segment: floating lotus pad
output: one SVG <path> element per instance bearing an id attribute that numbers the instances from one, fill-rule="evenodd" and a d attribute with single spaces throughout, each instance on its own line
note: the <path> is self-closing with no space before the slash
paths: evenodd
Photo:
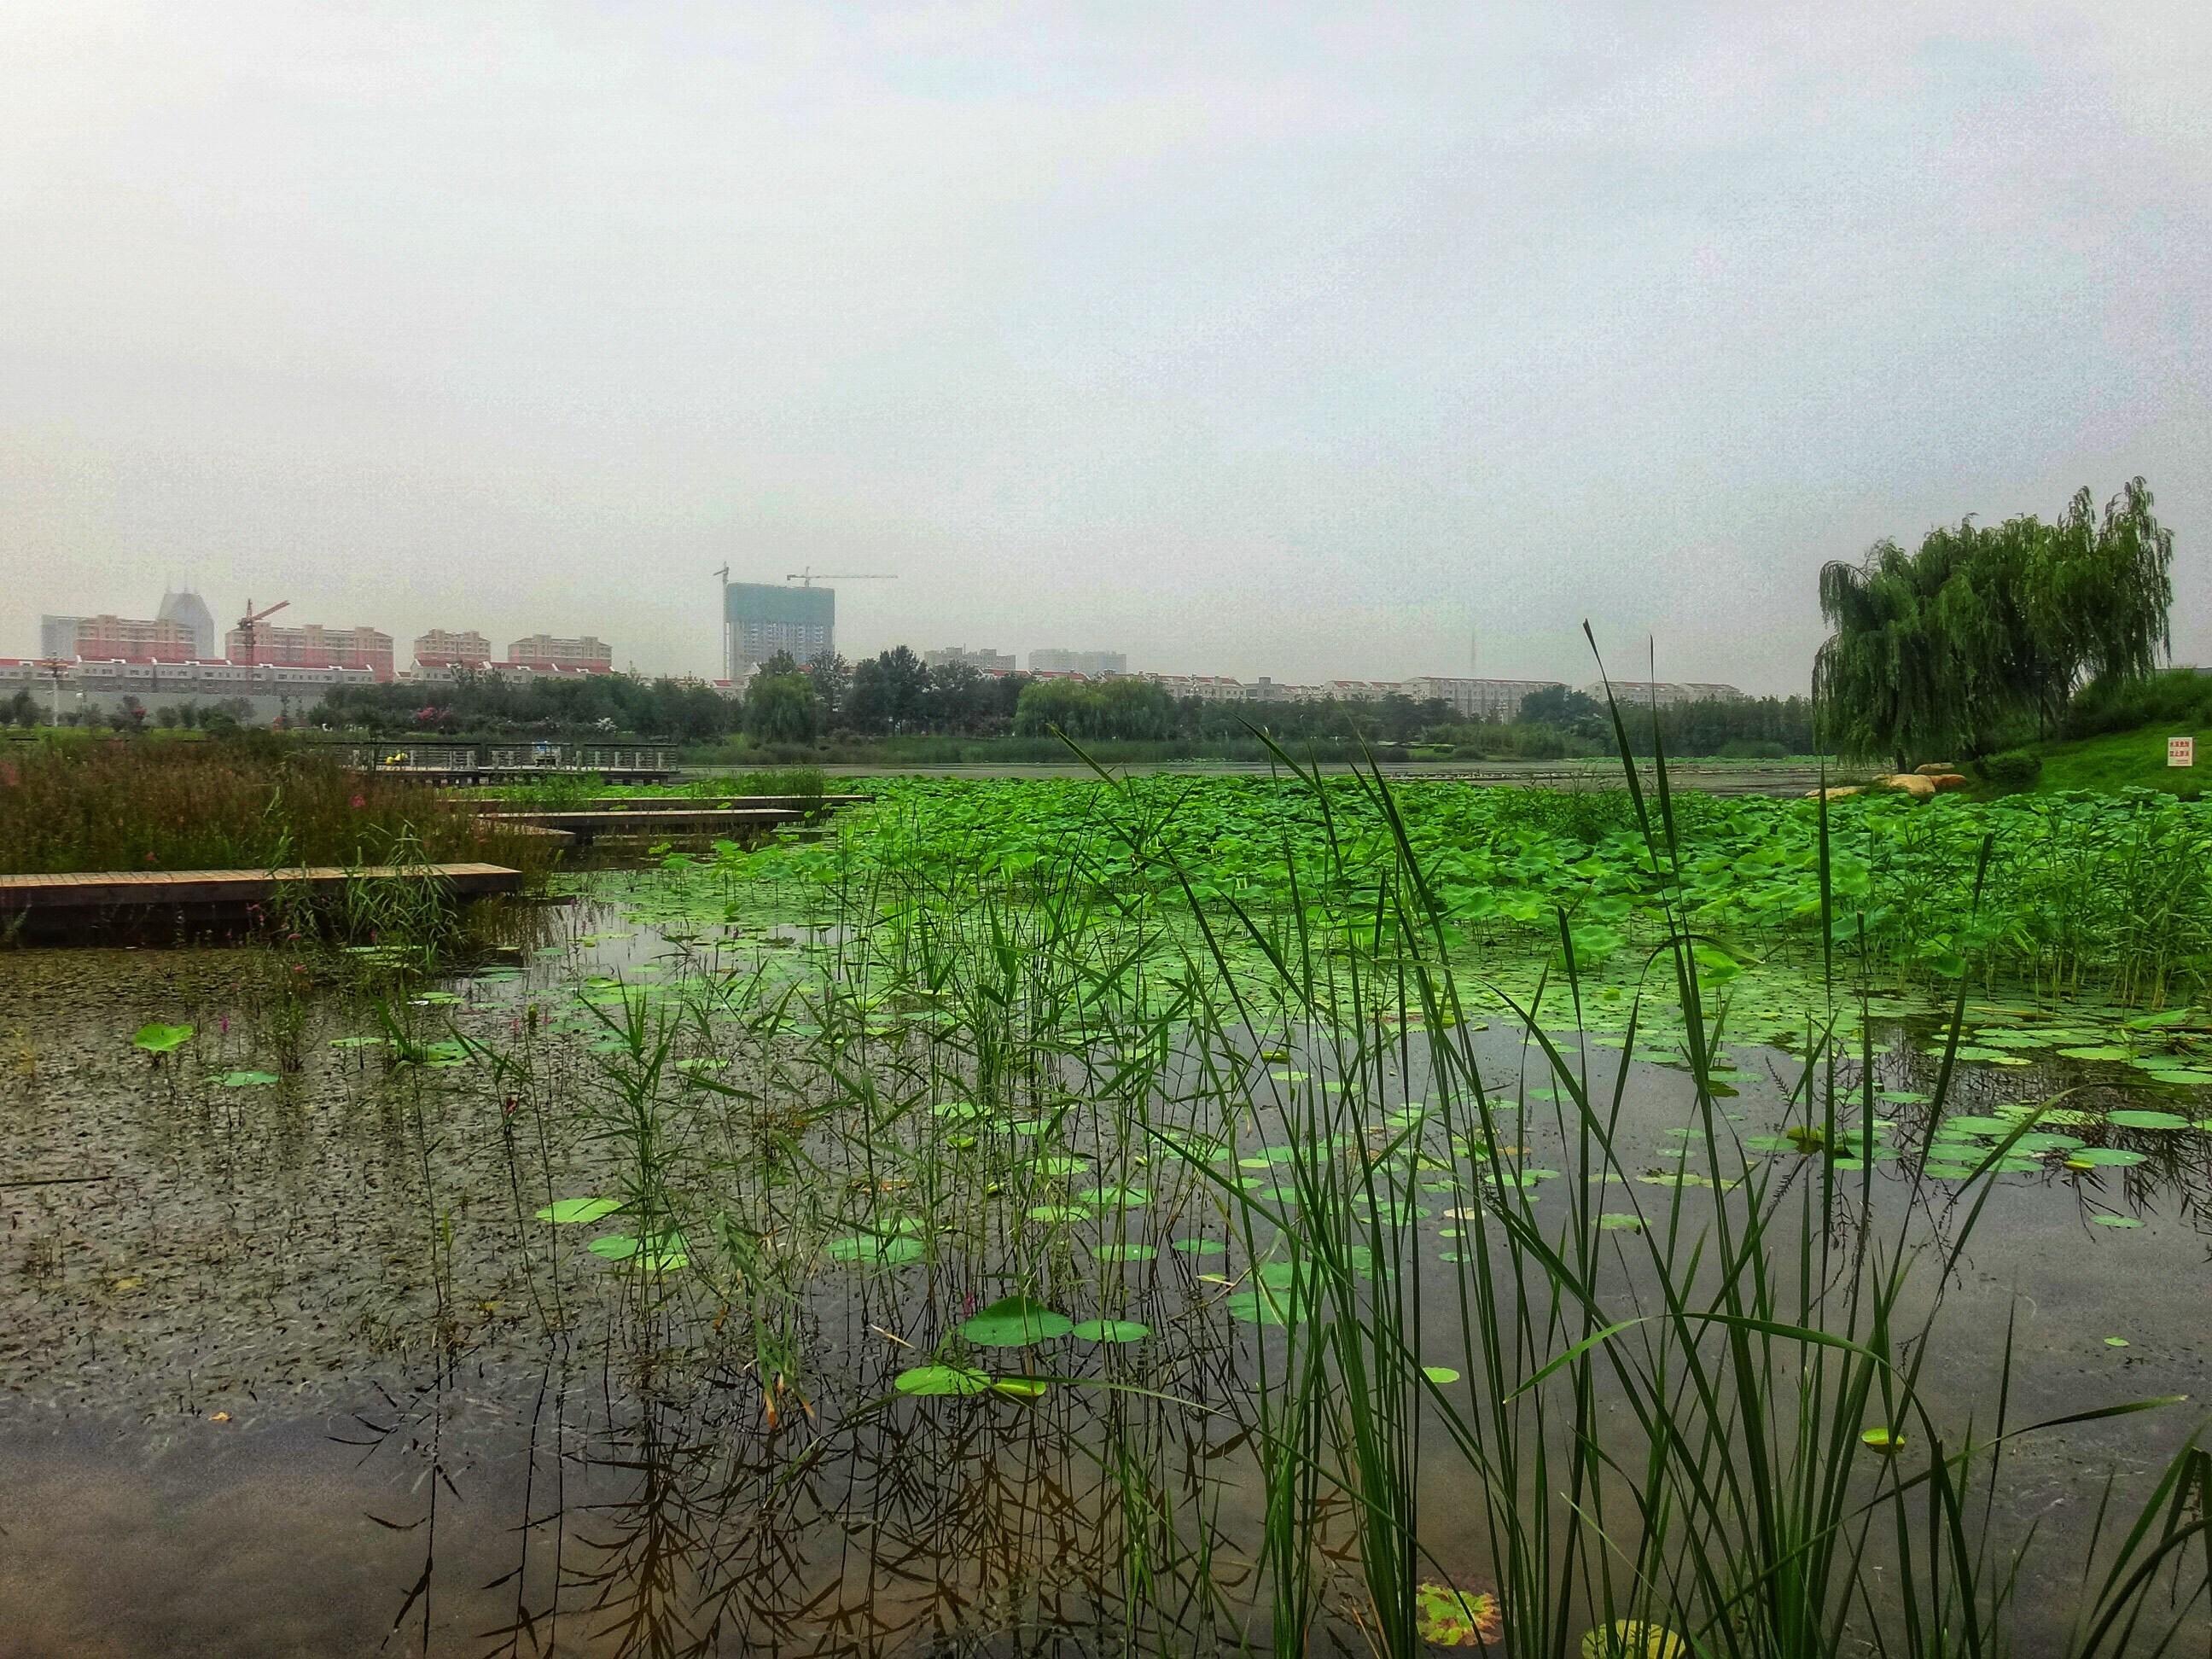
<path id="1" fill-rule="evenodd" d="M 1492 1595 L 1462 1592 L 1433 1581 L 1416 1584 L 1413 1593 L 1416 1633 L 1431 1646 L 1448 1648 L 1484 1648 L 1500 1642 L 1503 1630 L 1502 1615 L 1498 1599 Z"/>
<path id="2" fill-rule="evenodd" d="M 1074 1195 L 1079 1202 L 1107 1207 L 1139 1207 L 1150 1202 L 1152 1194 L 1142 1187 L 1110 1187 L 1102 1186 L 1087 1189 Z"/>
<path id="3" fill-rule="evenodd" d="M 921 1240 L 906 1235 L 857 1234 L 831 1240 L 827 1248 L 831 1259 L 853 1265 L 901 1265 L 921 1260 L 925 1252 Z"/>
<path id="4" fill-rule="evenodd" d="M 1074 1322 L 1063 1315 L 1025 1296 L 1017 1294 L 992 1304 L 957 1326 L 958 1334 L 981 1347 L 1022 1347 L 1066 1335 L 1073 1332 Z"/>
<path id="5" fill-rule="evenodd" d="M 914 1397 L 964 1396 L 982 1393 L 992 1386 L 992 1378 L 980 1371 L 954 1365 L 927 1364 L 902 1370 L 894 1380 L 893 1387 L 899 1394 Z"/>
<path id="6" fill-rule="evenodd" d="M 538 1219 L 562 1224 L 586 1224 L 598 1220 L 623 1208 L 624 1200 L 597 1196 L 562 1199 L 534 1212 Z"/>

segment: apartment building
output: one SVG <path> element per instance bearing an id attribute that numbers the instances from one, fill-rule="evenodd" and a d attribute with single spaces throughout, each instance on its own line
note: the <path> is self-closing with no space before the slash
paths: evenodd
<path id="1" fill-rule="evenodd" d="M 989 647 L 980 647 L 971 650 L 957 644 L 924 652 L 925 665 L 933 668 L 966 665 L 986 674 L 999 675 L 1015 672 L 1016 659 L 1012 653 L 1000 653 Z"/>
<path id="2" fill-rule="evenodd" d="M 454 631 L 434 629 L 416 636 L 411 648 L 416 666 L 482 666 L 491 662 L 491 647 L 487 637 L 477 630 Z"/>
<path id="3" fill-rule="evenodd" d="M 1535 691 L 1562 688 L 1564 682 L 1537 679 L 1498 679 L 1418 675 L 1402 683 L 1402 693 L 1418 702 L 1434 699 L 1444 702 L 1459 719 L 1509 722 L 1517 718 L 1522 702 Z"/>
<path id="4" fill-rule="evenodd" d="M 553 669 L 600 672 L 612 671 L 611 648 L 593 636 L 569 638 L 538 634 L 513 641 L 507 646 L 507 663 L 542 670 Z"/>
<path id="5" fill-rule="evenodd" d="M 1093 678 L 1127 674 L 1127 655 L 1121 652 L 1078 650 L 1059 647 L 1032 649 L 1029 654 L 1029 667 L 1032 672 L 1075 673 Z"/>
<path id="6" fill-rule="evenodd" d="M 46 617 L 45 624 L 73 623 L 65 630 L 42 625 L 42 646 L 56 657 L 104 660 L 121 659 L 175 663 L 195 660 L 199 655 L 198 641 L 191 627 L 178 620 L 124 618 L 110 613 L 71 618 Z M 66 649 L 52 650 L 66 638 Z"/>
<path id="7" fill-rule="evenodd" d="M 226 636 L 226 655 L 234 663 L 304 669 L 366 669 L 380 679 L 391 680 L 394 672 L 394 642 L 392 636 L 367 625 L 333 629 L 317 624 L 279 628 L 263 621 L 248 630 L 234 627 Z"/>
<path id="8" fill-rule="evenodd" d="M 1614 698 L 1625 705 L 1631 704 L 1638 707 L 1667 708 L 1698 702 L 1743 700 L 1747 694 L 1733 685 L 1720 683 L 1613 681 L 1610 687 Z M 1582 687 L 1586 695 L 1602 702 L 1608 688 L 1602 680 Z"/>

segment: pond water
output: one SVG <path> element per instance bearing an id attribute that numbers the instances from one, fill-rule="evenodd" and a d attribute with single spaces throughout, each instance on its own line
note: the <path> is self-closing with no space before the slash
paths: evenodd
<path id="1" fill-rule="evenodd" d="M 1391 1158 L 1382 1280 L 1408 1286 L 1421 1362 L 1466 1373 L 1462 1273 L 1503 1193 L 1538 1224 L 1570 1212 L 1579 1151 L 1544 1049 L 1494 1000 L 1456 1032 L 1496 1098 L 1490 1144 L 1423 1115 L 1443 1085 L 1401 1001 L 1361 1040 L 1277 1006 L 1234 1032 L 1234 1081 L 1177 1010 L 1175 976 L 1048 984 L 988 924 L 840 1000 L 822 993 L 865 940 L 792 920 L 704 927 L 646 875 L 600 881 L 524 947 L 473 973 L 401 981 L 313 955 L 214 950 L 0 952 L 0 1654 L 1187 1653 L 1267 1644 L 1261 1397 L 1304 1310 L 1295 1242 L 1228 1193 L 1296 1213 L 1285 1124 L 1311 1123 L 1335 1166 Z M 1930 1408 L 1955 1420 L 2022 1422 L 2212 1383 L 2205 1091 L 2060 1048 L 2094 1048 L 2113 1013 L 1979 1000 L 1941 1134 L 1928 1146 L 1943 1010 L 1884 1013 L 1870 1025 L 1878 1114 L 1842 1155 L 1789 1139 L 1803 1066 L 1772 1019 L 1728 1055 L 1716 1117 L 1702 1118 L 1680 1066 L 1622 1058 L 1620 1018 L 1542 1022 L 1572 1069 L 1620 1096 L 1616 1174 L 1591 1207 L 1692 1238 L 1749 1193 L 1705 1184 L 1711 1134 L 1743 1137 L 1777 1215 L 1797 1221 L 1776 1253 L 1926 1247 L 1902 1311 L 1942 1320 L 1921 1379 Z M 2106 1475 L 2140 1484 L 2200 1425 L 2197 1406 L 2067 1426 L 2017 1443 L 1997 1490 L 1999 1524 L 2078 1571 Z M 1417 1463 L 1424 1576 L 1479 1589 L 1496 1582 L 1481 1500 L 1445 1435 L 1426 1430 Z M 1349 1504 L 1319 1494 L 1320 1646 L 1360 1651 Z M 970 1323 L 1013 1293 L 1065 1317 L 1034 1342 L 988 1345 Z M 1984 1182 L 1939 1173 L 1996 1146 L 2026 1102 L 2061 1107 Z M 2023 1629 L 2057 1629 L 2075 1584 L 2062 1572 L 2022 1584 Z M 131 1043 L 149 1020 L 194 1026 L 191 1040 L 158 1059 Z M 2197 1032 L 2143 1028 L 2184 1074 Z M 1610 1285 L 1645 1272 L 1626 1249 L 1601 1270 Z M 934 1364 L 964 1393 L 914 1395 Z"/>

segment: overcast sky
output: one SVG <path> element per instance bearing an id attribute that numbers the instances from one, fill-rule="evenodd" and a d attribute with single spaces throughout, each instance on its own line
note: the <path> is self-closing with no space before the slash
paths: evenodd
<path id="1" fill-rule="evenodd" d="M 839 645 L 850 656 L 898 643 L 1124 648 L 1135 667 L 1301 679 L 1467 672 L 1474 635 L 1483 673 L 1589 678 L 1583 617 L 1624 673 L 1655 641 L 1661 675 L 1800 690 L 1819 637 L 1816 567 L 1965 514 L 2055 514 L 2074 490 L 2145 474 L 2177 538 L 2176 657 L 2211 662 L 2212 28 L 2205 5 L 1980 0 L 1911 4 L 892 4 L 13 0 L 0 8 L 0 651 L 32 651 L 40 611 L 150 615 L 168 576 L 193 576 L 226 623 L 249 594 L 301 621 L 370 622 L 406 642 L 425 626 L 599 634 L 641 671 L 711 671 L 719 649 L 714 566 L 768 581 L 803 568 L 899 576 L 840 588 Z"/>

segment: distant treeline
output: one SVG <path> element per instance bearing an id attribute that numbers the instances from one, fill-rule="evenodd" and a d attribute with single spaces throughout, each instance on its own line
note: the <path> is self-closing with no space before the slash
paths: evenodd
<path id="1" fill-rule="evenodd" d="M 1530 697 L 1514 723 L 1460 720 L 1444 702 L 1390 694 L 1375 701 L 1260 703 L 1177 699 L 1152 682 L 1127 678 L 1093 682 L 985 675 L 965 665 L 932 668 L 903 646 L 854 664 L 831 656 L 803 665 L 785 656 L 766 663 L 741 702 L 692 682 L 612 674 L 516 685 L 490 676 L 462 678 L 427 704 L 422 686 L 338 687 L 309 716 L 310 723 L 396 732 L 551 735 L 599 730 L 797 759 L 808 751 L 855 760 L 908 749 L 921 738 L 1000 744 L 1028 754 L 1060 733 L 1080 743 L 1146 745 L 1146 752 L 1254 757 L 1265 754 L 1263 736 L 1304 753 L 1315 745 L 1354 753 L 1362 746 L 1411 749 L 1451 757 L 1545 759 L 1607 753 L 1614 747 L 1608 715 L 1599 702 L 1562 686 Z M 1811 706 L 1803 697 L 1691 704 L 1658 712 L 1658 736 L 1670 752 L 1686 756 L 1806 754 L 1814 746 Z M 1654 741 L 1651 710 L 1626 707 L 1631 747 L 1649 753 Z"/>

